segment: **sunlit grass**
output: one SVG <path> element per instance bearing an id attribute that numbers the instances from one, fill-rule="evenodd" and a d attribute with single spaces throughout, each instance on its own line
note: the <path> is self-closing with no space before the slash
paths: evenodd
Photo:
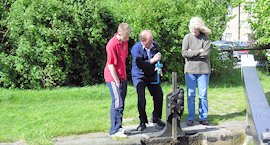
<path id="1" fill-rule="evenodd" d="M 61 88 L 38 90 L 0 89 L 0 142 L 6 142 L 23 141 L 29 144 L 52 144 L 52 138 L 59 136 L 65 136 L 73 134 L 79 134 L 95 132 L 108 132 L 110 125 L 109 115 L 111 100 L 108 89 L 104 84 L 78 88 L 74 87 L 70 88 Z M 245 119 L 245 99 L 240 72 L 236 72 L 236 75 L 231 77 L 227 76 L 221 76 L 219 81 L 210 80 L 209 95 L 209 120 L 213 123 L 217 124 L 227 120 L 241 120 Z M 133 86 L 129 84 L 124 114 L 124 125 L 139 123 L 137 107 L 137 97 L 136 92 Z M 259 73 L 260 79 L 268 100 L 270 92 L 269 83 L 270 82 L 269 75 Z M 171 82 L 167 82 L 162 84 L 164 94 L 163 115 L 163 121 L 166 118 L 165 97 L 172 89 Z M 149 118 L 153 110 L 153 102 L 147 90 L 147 105 L 146 109 Z M 186 121 L 187 115 L 186 101 L 185 103 L 185 110 L 181 121 Z M 181 85 L 185 88 L 184 83 L 178 83 Z M 196 98 L 196 103 L 198 103 L 198 98 Z"/>

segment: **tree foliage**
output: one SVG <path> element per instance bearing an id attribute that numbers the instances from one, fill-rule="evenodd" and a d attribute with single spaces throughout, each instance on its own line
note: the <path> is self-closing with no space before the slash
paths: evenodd
<path id="1" fill-rule="evenodd" d="M 2 50 L 1 48 L 4 47 L 9 47 L 6 40 L 6 36 L 8 32 L 8 30 L 6 26 L 6 22 L 5 20 L 8 14 L 9 10 L 10 7 L 13 2 L 12 0 L 7 0 L 3 1 L 0 1 L 0 53 Z"/>
<path id="2" fill-rule="evenodd" d="M 250 15 L 251 16 L 249 20 L 248 20 L 251 25 L 253 33 L 252 37 L 253 37 L 254 40 L 256 40 L 256 45 L 262 45 L 262 46 L 270 43 L 270 15 L 269 17 L 270 9 L 270 1 L 268 0 L 258 0 L 254 1 L 250 1 L 246 3 L 245 8 L 246 10 Z M 267 51 L 251 51 L 251 53 L 255 55 L 256 60 L 261 61 L 259 62 L 264 63 L 266 64 L 266 68 L 269 68 L 269 64 L 264 62 L 270 61 L 269 60 L 269 52 Z M 269 70 L 270 69 L 266 70 L 269 71 Z"/>
<path id="3" fill-rule="evenodd" d="M 7 36 L 9 31 L 7 27 L 7 23 L 6 20 L 9 10 L 9 9 L 11 5 L 14 1 L 12 0 L 7 0 L 3 1 L 0 1 L 0 80 L 0 84 L 2 84 L 1 82 L 6 81 L 6 82 L 10 82 L 12 78 L 15 79 L 12 75 L 13 75 L 13 72 L 10 70 L 8 65 L 6 63 L 5 65 L 4 58 L 7 56 L 3 53 L 6 51 L 9 51 L 12 46 L 9 42 L 8 43 Z M 4 73 L 5 72 L 7 73 Z"/>
<path id="4" fill-rule="evenodd" d="M 0 85 L 6 87 L 34 88 L 51 87 L 66 85 L 74 85 L 78 86 L 89 85 L 103 82 L 103 70 L 106 60 L 106 55 L 105 46 L 107 42 L 113 35 L 116 30 L 117 25 L 121 22 L 125 22 L 129 23 L 132 29 L 132 35 L 129 43 L 130 47 L 137 41 L 139 32 L 145 29 L 149 29 L 153 32 L 155 39 L 159 44 L 162 50 L 165 75 L 163 80 L 170 80 L 171 72 L 177 72 L 180 79 L 182 82 L 184 60 L 181 55 L 181 50 L 182 40 L 185 34 L 189 33 L 188 26 L 188 22 L 192 16 L 200 16 L 205 20 L 206 24 L 212 31 L 211 40 L 217 40 L 225 29 L 225 25 L 228 19 L 226 16 L 227 12 L 227 7 L 233 3 L 229 0 L 196 0 L 198 1 L 184 0 L 179 1 L 171 0 L 102 0 L 100 1 L 90 0 L 16 0 L 8 10 L 0 5 L 0 12 L 5 11 L 5 14 L 1 13 L 0 30 L 4 29 L 6 33 L 5 42 L 0 44 Z M 217 56 L 219 54 L 214 52 L 212 58 L 213 73 L 218 74 L 227 68 L 226 63 L 222 63 Z M 129 78 L 131 65 L 129 60 L 127 68 Z"/>
<path id="5" fill-rule="evenodd" d="M 270 43 L 270 14 L 270 1 L 268 0 L 255 0 L 257 1 L 253 1 L 247 2 L 245 8 L 250 15 L 252 16 L 249 20 L 250 23 L 253 31 L 254 33 L 253 38 L 260 44 L 266 44 Z"/>
<path id="6" fill-rule="evenodd" d="M 206 24 L 212 31 L 211 39 L 216 40 L 220 38 L 225 28 L 225 25 L 228 20 L 226 16 L 227 12 L 227 7 L 233 4 L 228 0 L 215 1 L 209 0 L 199 0 L 195 1 L 185 0 L 178 1 L 172 0 L 138 0 L 134 1 L 126 0 L 119 1 L 111 1 L 110 3 L 106 2 L 108 6 L 113 12 L 118 21 L 126 21 L 131 25 L 132 29 L 132 38 L 138 41 L 138 35 L 141 31 L 145 29 L 149 29 L 153 32 L 155 41 L 157 41 L 161 47 L 163 59 L 165 75 L 162 79 L 170 80 L 171 72 L 178 72 L 180 80 L 183 80 L 183 70 L 184 60 L 181 55 L 182 40 L 185 34 L 189 33 L 188 24 L 191 17 L 195 16 L 199 16 L 205 20 Z M 225 67 L 215 65 L 212 65 L 219 67 L 213 69 L 215 74 L 221 71 Z"/>
<path id="7" fill-rule="evenodd" d="M 8 87 L 12 86 L 24 88 L 29 88 L 50 87 L 62 85 L 81 85 L 94 84 L 102 78 L 103 74 L 100 68 L 104 68 L 105 56 L 105 48 L 106 40 L 112 35 L 115 30 L 115 26 L 113 19 L 99 3 L 93 0 L 82 0 L 78 1 L 68 0 L 17 0 L 12 6 L 9 13 L 7 21 L 7 27 L 9 30 L 8 41 L 14 45 L 10 50 L 5 50 L 1 54 L 1 61 L 5 64 L 6 68 L 1 70 L 1 84 Z"/>

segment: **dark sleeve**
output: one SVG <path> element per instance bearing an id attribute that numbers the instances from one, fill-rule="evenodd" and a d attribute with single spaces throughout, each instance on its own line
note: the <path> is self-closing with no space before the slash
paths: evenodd
<path id="1" fill-rule="evenodd" d="M 135 63 L 139 69 L 141 69 L 144 73 L 146 77 L 151 76 L 155 74 L 154 67 L 155 66 L 151 64 L 147 58 L 144 58 L 143 54 L 140 53 L 140 49 L 143 49 L 138 45 L 134 45 L 131 51 L 132 57 L 132 61 L 135 62 Z"/>
<path id="2" fill-rule="evenodd" d="M 158 42 L 153 42 L 153 43 L 156 53 L 160 52 L 160 48 L 158 44 L 156 43 Z"/>

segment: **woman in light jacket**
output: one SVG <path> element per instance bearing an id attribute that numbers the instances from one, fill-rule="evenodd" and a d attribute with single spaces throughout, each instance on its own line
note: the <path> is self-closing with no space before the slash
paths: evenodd
<path id="1" fill-rule="evenodd" d="M 199 123 L 205 125 L 209 125 L 208 118 L 208 100 L 207 95 L 209 79 L 210 74 L 211 70 L 210 63 L 210 48 L 211 42 L 209 38 L 209 34 L 211 33 L 211 29 L 207 28 L 201 18 L 197 17 L 193 17 L 190 21 L 189 26 L 190 33 L 185 35 L 182 45 L 182 55 L 185 59 L 185 67 L 184 69 L 187 93 L 188 114 L 188 118 L 187 125 L 193 127 L 196 116 L 195 118 L 195 104 L 196 88 L 198 85 L 198 94 L 199 102 L 198 106 L 199 118 Z"/>

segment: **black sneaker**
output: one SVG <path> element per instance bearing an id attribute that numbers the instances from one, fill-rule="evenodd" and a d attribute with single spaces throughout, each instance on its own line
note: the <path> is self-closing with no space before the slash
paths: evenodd
<path id="1" fill-rule="evenodd" d="M 158 126 L 165 127 L 165 123 L 159 118 L 152 117 L 151 119 L 154 124 L 155 122 Z"/>
<path id="2" fill-rule="evenodd" d="M 209 122 L 206 120 L 202 120 L 198 122 L 201 124 L 204 125 L 209 125 Z"/>
<path id="3" fill-rule="evenodd" d="M 131 135 L 131 131 L 129 130 L 125 130 L 127 129 L 120 128 L 119 131 L 121 131 L 125 134 L 127 135 Z"/>
<path id="4" fill-rule="evenodd" d="M 187 122 L 187 126 L 194 126 L 194 121 L 192 120 L 188 120 Z"/>
<path id="5" fill-rule="evenodd" d="M 136 130 L 138 131 L 142 131 L 146 129 L 146 127 L 145 123 L 141 123 L 137 128 Z"/>

